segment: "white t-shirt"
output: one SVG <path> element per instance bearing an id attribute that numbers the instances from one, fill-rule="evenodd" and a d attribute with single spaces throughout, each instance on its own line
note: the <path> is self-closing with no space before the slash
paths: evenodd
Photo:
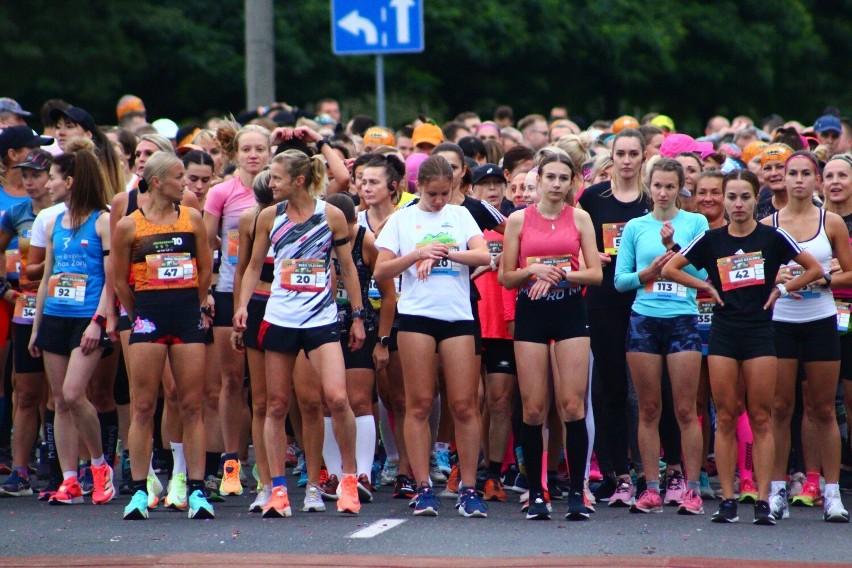
<path id="1" fill-rule="evenodd" d="M 438 213 L 422 211 L 418 206 L 407 207 L 394 213 L 388 220 L 376 241 L 377 248 L 384 248 L 399 256 L 404 256 L 420 246 L 433 242 L 442 242 L 457 250 L 463 251 L 468 249 L 467 244 L 471 237 L 483 235 L 470 213 L 463 206 L 447 205 Z M 417 262 L 403 272 L 402 287 L 398 309 L 400 314 L 422 316 L 448 321 L 472 320 L 469 266 L 444 259 L 432 269 L 426 281 L 417 280 Z"/>
<path id="2" fill-rule="evenodd" d="M 44 209 L 38 213 L 33 223 L 30 242 L 30 246 L 45 248 L 48 241 L 48 235 L 45 234 L 46 225 L 57 218 L 57 216 L 68 209 L 65 203 L 60 203 Z"/>

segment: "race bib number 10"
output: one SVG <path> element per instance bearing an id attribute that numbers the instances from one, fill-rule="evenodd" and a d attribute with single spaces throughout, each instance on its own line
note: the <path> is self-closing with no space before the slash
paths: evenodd
<path id="1" fill-rule="evenodd" d="M 764 284 L 764 260 L 761 252 L 755 252 L 735 255 L 716 260 L 723 291 L 729 291 L 739 288 Z"/>

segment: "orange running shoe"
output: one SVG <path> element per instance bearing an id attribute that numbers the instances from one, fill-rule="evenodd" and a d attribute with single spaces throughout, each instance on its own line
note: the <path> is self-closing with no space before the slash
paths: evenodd
<path id="1" fill-rule="evenodd" d="M 356 515 L 360 512 L 361 505 L 358 494 L 358 482 L 355 474 L 344 474 L 337 489 L 338 500 L 337 505 L 338 512 L 343 513 Z"/>
<path id="2" fill-rule="evenodd" d="M 273 487 L 271 498 L 263 508 L 262 513 L 262 518 L 277 518 L 290 517 L 292 514 L 287 488 L 284 486 Z"/>
<path id="3" fill-rule="evenodd" d="M 484 499 L 487 501 L 497 501 L 506 502 L 506 494 L 499 479 L 487 479 L 484 488 Z"/>
<path id="4" fill-rule="evenodd" d="M 237 460 L 226 460 L 224 464 L 224 474 L 220 486 L 220 494 L 224 496 L 227 495 L 242 495 L 243 489 L 240 479 L 241 463 Z"/>
<path id="5" fill-rule="evenodd" d="M 114 473 L 112 468 L 107 462 L 100 466 L 90 466 L 94 481 L 94 489 L 92 495 L 92 502 L 95 504 L 105 504 L 112 500 L 116 497 L 116 490 L 113 484 L 113 479 Z"/>
<path id="6" fill-rule="evenodd" d="M 56 493 L 49 499 L 49 505 L 62 505 L 83 503 L 83 498 L 82 489 L 76 477 L 72 477 L 63 481 Z"/>

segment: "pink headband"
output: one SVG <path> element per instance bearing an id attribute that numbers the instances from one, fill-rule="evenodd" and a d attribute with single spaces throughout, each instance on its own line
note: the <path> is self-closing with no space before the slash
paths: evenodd
<path id="1" fill-rule="evenodd" d="M 815 173 L 818 175 L 821 175 L 821 171 L 819 166 L 815 159 L 811 155 L 805 154 L 792 154 L 785 162 L 785 172 L 789 163 L 792 159 L 799 158 L 805 158 L 813 164 Z"/>

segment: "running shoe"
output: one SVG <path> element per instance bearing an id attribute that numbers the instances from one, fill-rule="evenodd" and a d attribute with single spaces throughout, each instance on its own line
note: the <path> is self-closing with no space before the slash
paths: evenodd
<path id="1" fill-rule="evenodd" d="M 297 487 L 305 487 L 308 485 L 309 479 L 307 468 L 305 466 L 302 470 L 297 481 Z"/>
<path id="2" fill-rule="evenodd" d="M 703 499 L 715 499 L 715 494 L 710 484 L 709 477 L 706 471 L 701 471 L 699 480 L 700 488 L 700 496 Z"/>
<path id="3" fill-rule="evenodd" d="M 439 495 L 440 497 L 449 498 L 457 498 L 460 484 L 460 469 L 457 463 L 452 468 L 448 478 L 446 488 Z"/>
<path id="4" fill-rule="evenodd" d="M 361 504 L 359 500 L 359 493 L 358 480 L 354 474 L 344 474 L 337 488 L 337 511 L 341 513 L 356 515 L 360 513 Z"/>
<path id="5" fill-rule="evenodd" d="M 48 501 L 55 494 L 62 483 L 61 479 L 52 478 L 48 481 L 48 485 L 41 491 L 39 492 L 38 497 L 38 501 Z"/>
<path id="6" fill-rule="evenodd" d="M 160 499 L 159 495 L 163 492 L 163 486 L 156 474 L 149 474 L 146 479 L 148 495 L 148 509 L 156 509 L 159 503 Z"/>
<path id="7" fill-rule="evenodd" d="M 221 480 L 213 475 L 208 475 L 204 482 L 205 488 L 205 492 L 210 502 L 224 502 L 225 500 L 222 496 L 219 491 Z"/>
<path id="8" fill-rule="evenodd" d="M 82 489 L 76 478 L 74 477 L 64 480 L 54 495 L 49 498 L 49 505 L 57 505 L 78 504 L 83 502 L 83 496 Z"/>
<path id="9" fill-rule="evenodd" d="M 473 517 L 478 518 L 487 518 L 487 506 L 480 497 L 475 488 L 468 487 L 461 491 L 459 495 L 458 502 L 456 507 L 460 515 L 469 518 Z"/>
<path id="10" fill-rule="evenodd" d="M 590 464 L 589 473 L 589 477 L 588 481 L 594 482 L 598 482 L 603 480 L 603 476 L 600 470 L 596 455 L 593 452 L 592 457 Z"/>
<path id="11" fill-rule="evenodd" d="M 498 501 L 505 502 L 507 497 L 502 485 L 499 479 L 494 479 L 490 478 L 486 480 L 484 490 L 484 501 Z"/>
<path id="12" fill-rule="evenodd" d="M 758 495 L 757 487 L 752 479 L 742 479 L 740 483 L 739 500 L 740 503 L 754 503 L 757 501 Z"/>
<path id="13" fill-rule="evenodd" d="M 679 505 L 681 502 L 686 489 L 686 483 L 682 472 L 678 470 L 670 470 L 666 477 L 664 505 Z"/>
<path id="14" fill-rule="evenodd" d="M 326 508 L 320 492 L 316 485 L 309 485 L 306 491 L 302 511 L 305 512 L 325 512 Z"/>
<path id="15" fill-rule="evenodd" d="M 277 518 L 290 517 L 292 514 L 287 488 L 282 486 L 272 488 L 271 497 L 262 510 L 262 518 Z"/>
<path id="16" fill-rule="evenodd" d="M 548 475 L 547 484 L 547 488 L 550 495 L 553 500 L 563 500 L 564 496 L 564 493 L 558 482 L 556 481 L 555 476 Z"/>
<path id="17" fill-rule="evenodd" d="M 448 450 L 439 450 L 435 452 L 435 458 L 436 464 L 439 469 L 444 476 L 447 477 L 450 475 L 452 469 L 450 451 Z"/>
<path id="18" fill-rule="evenodd" d="M 543 493 L 536 493 L 531 500 L 525 503 L 526 510 L 522 506 L 522 512 L 526 512 L 526 520 L 550 520 L 551 516 L 551 506 L 546 500 Z"/>
<path id="19" fill-rule="evenodd" d="M 812 507 L 821 504 L 822 498 L 819 485 L 813 482 L 805 481 L 801 493 L 792 497 L 790 503 L 794 506 Z"/>
<path id="20" fill-rule="evenodd" d="M 220 494 L 224 496 L 231 495 L 241 495 L 243 491 L 243 487 L 240 479 L 241 467 L 239 460 L 226 460 L 224 464 L 223 473 L 224 473 L 219 490 Z"/>
<path id="21" fill-rule="evenodd" d="M 410 478 L 404 474 L 398 474 L 396 478 L 393 496 L 394 499 L 412 499 L 416 495 Z"/>
<path id="22" fill-rule="evenodd" d="M 306 463 L 305 459 L 304 454 L 300 449 L 297 455 L 297 463 L 292 472 L 293 476 L 301 476 L 306 470 Z"/>
<path id="23" fill-rule="evenodd" d="M 521 511 L 525 513 L 529 510 L 530 506 L 530 493 L 526 492 L 525 494 L 521 495 L 520 500 L 522 504 Z M 541 494 L 545 502 L 546 502 L 548 511 L 552 513 L 552 507 L 551 500 L 549 494 L 547 490 L 542 490 Z"/>
<path id="24" fill-rule="evenodd" d="M 116 497 L 116 490 L 113 483 L 114 473 L 112 468 L 107 462 L 100 466 L 90 466 L 90 470 L 92 474 L 94 482 L 94 489 L 92 495 L 92 500 L 94 504 L 104 504 L 112 500 Z"/>
<path id="25" fill-rule="evenodd" d="M 430 456 L 430 479 L 435 483 L 443 483 L 447 482 L 447 475 L 443 473 L 442 469 L 438 465 L 435 455 Z"/>
<path id="26" fill-rule="evenodd" d="M 325 482 L 320 481 L 319 488 L 322 497 L 326 500 L 332 500 L 336 501 L 338 499 L 339 481 L 335 474 L 331 474 Z"/>
<path id="27" fill-rule="evenodd" d="M 87 465 L 80 468 L 78 477 L 81 491 L 84 496 L 90 495 L 94 490 L 94 479 L 90 467 Z"/>
<path id="28" fill-rule="evenodd" d="M 685 515 L 704 515 L 703 501 L 698 491 L 689 489 L 684 492 L 682 500 L 678 508 L 678 514 Z"/>
<path id="29" fill-rule="evenodd" d="M 399 462 L 395 460 L 386 459 L 385 463 L 380 476 L 380 484 L 383 486 L 394 486 L 396 482 L 396 478 L 399 473 Z"/>
<path id="30" fill-rule="evenodd" d="M 634 502 L 630 508 L 630 513 L 663 513 L 663 500 L 658 492 L 651 489 L 647 489 Z"/>
<path id="31" fill-rule="evenodd" d="M 293 467 L 297 466 L 298 462 L 298 449 L 295 443 L 289 443 L 287 449 L 285 461 L 285 467 Z"/>
<path id="32" fill-rule="evenodd" d="M 362 473 L 357 477 L 357 490 L 360 503 L 367 503 L 373 500 L 372 492 L 374 489 L 367 475 Z"/>
<path id="33" fill-rule="evenodd" d="M 588 520 L 590 516 L 590 514 L 584 501 L 583 492 L 568 492 L 568 510 L 565 517 L 566 519 L 575 521 Z"/>
<path id="34" fill-rule="evenodd" d="M 603 481 L 597 486 L 593 493 L 597 501 L 604 502 L 608 502 L 613 495 L 617 486 L 618 478 L 605 477 Z"/>
<path id="35" fill-rule="evenodd" d="M 523 493 L 529 489 L 527 480 L 525 474 L 521 472 L 515 464 L 512 464 L 507 470 L 503 477 L 502 481 L 504 489 L 518 493 Z"/>
<path id="36" fill-rule="evenodd" d="M 835 523 L 849 523 L 850 518 L 849 514 L 842 503 L 839 489 L 831 491 L 826 491 L 824 498 L 824 521 Z"/>
<path id="37" fill-rule="evenodd" d="M 805 474 L 797 471 L 790 476 L 787 486 L 787 494 L 790 499 L 797 496 L 802 492 L 804 483 L 805 483 L 807 478 Z"/>
<path id="38" fill-rule="evenodd" d="M 773 526 L 776 524 L 776 520 L 772 513 L 768 502 L 766 501 L 758 500 L 754 506 L 754 513 L 753 524 L 765 526 Z"/>
<path id="39" fill-rule="evenodd" d="M 188 518 L 193 519 L 200 519 L 202 520 L 215 518 L 213 507 L 208 501 L 202 490 L 197 489 L 189 496 L 188 503 Z"/>
<path id="40" fill-rule="evenodd" d="M 422 486 L 418 491 L 414 499 L 414 507 L 413 516 L 438 516 L 438 509 L 440 505 L 438 500 L 429 486 Z"/>
<path id="41" fill-rule="evenodd" d="M 12 497 L 29 496 L 33 494 L 33 492 L 29 477 L 21 477 L 19 474 L 17 469 L 15 469 L 0 487 L 0 497 Z"/>
<path id="42" fill-rule="evenodd" d="M 134 495 L 131 468 L 129 457 L 129 452 L 124 451 L 121 455 L 121 461 L 122 477 L 118 492 L 122 495 Z"/>
<path id="43" fill-rule="evenodd" d="M 770 495 L 769 499 L 770 509 L 776 520 L 786 519 L 790 518 L 789 504 L 786 489 L 782 488 L 776 493 Z"/>
<path id="44" fill-rule="evenodd" d="M 255 499 L 249 508 L 249 512 L 262 512 L 264 506 L 268 503 L 271 498 L 272 492 L 272 487 L 263 485 L 258 492 Z"/>
<path id="45" fill-rule="evenodd" d="M 737 501 L 734 499 L 723 499 L 717 512 L 712 515 L 711 522 L 716 523 L 735 523 L 739 521 L 739 517 L 737 515 Z"/>
<path id="46" fill-rule="evenodd" d="M 147 496 L 144 491 L 138 490 L 133 496 L 127 506 L 125 507 L 123 515 L 124 520 L 141 520 L 148 519 L 148 510 L 147 505 L 148 501 Z"/>
<path id="47" fill-rule="evenodd" d="M 186 474 L 179 473 L 174 475 L 169 483 L 168 491 L 164 501 L 166 508 L 178 511 L 182 511 L 186 509 L 188 505 L 187 490 L 187 483 Z"/>
<path id="48" fill-rule="evenodd" d="M 255 483 L 255 490 L 252 492 L 258 492 L 262 487 L 262 485 L 258 468 L 257 463 L 255 463 L 252 468 L 252 477 Z"/>
<path id="49" fill-rule="evenodd" d="M 623 478 L 618 478 L 615 490 L 609 498 L 609 502 L 608 505 L 612 507 L 631 507 L 635 501 L 635 487 L 628 478 Z"/>
<path id="50" fill-rule="evenodd" d="M 585 482 L 583 494 L 584 504 L 586 508 L 589 513 L 596 513 L 595 506 L 596 502 L 594 497 L 588 487 L 588 482 Z"/>

